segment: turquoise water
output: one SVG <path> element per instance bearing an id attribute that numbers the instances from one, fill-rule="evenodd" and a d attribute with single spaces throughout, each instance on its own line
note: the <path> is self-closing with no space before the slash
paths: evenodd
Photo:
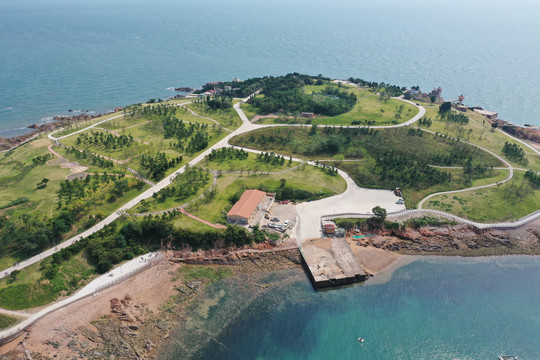
<path id="1" fill-rule="evenodd" d="M 447 2 L 420 0 L 353 1 L 285 0 L 254 1 L 242 0 L 221 1 L 125 0 L 106 1 L 102 0 L 0 0 L 0 136 L 21 132 L 25 125 L 47 121 L 54 115 L 67 114 L 69 109 L 101 112 L 117 106 L 173 95 L 167 88 L 178 86 L 199 86 L 209 81 L 282 74 L 295 71 L 339 78 L 352 76 L 406 86 L 419 85 L 426 91 L 440 85 L 446 99 L 454 99 L 463 92 L 468 103 L 499 111 L 501 118 L 520 124 L 529 123 L 540 125 L 536 102 L 540 89 L 540 3 L 531 0 L 503 1 L 479 0 L 474 2 L 462 0 Z"/>
<path id="2" fill-rule="evenodd" d="M 234 322 L 218 340 L 229 349 L 213 344 L 197 359 L 462 359 L 497 359 L 498 355 L 509 354 L 518 355 L 520 360 L 540 359 L 540 309 L 538 301 L 540 294 L 540 257 L 462 258 L 438 258 L 428 257 L 398 269 L 387 283 L 381 284 L 368 284 L 320 292 L 313 291 L 308 281 L 302 279 L 286 286 L 273 290 L 257 301 Z M 356 340 L 360 336 L 366 339 L 363 344 Z"/>

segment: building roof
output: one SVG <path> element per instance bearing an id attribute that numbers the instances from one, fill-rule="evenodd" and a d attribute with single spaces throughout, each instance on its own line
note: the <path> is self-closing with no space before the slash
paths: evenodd
<path id="1" fill-rule="evenodd" d="M 258 190 L 246 190 L 235 204 L 227 214 L 227 216 L 238 216 L 244 218 L 249 219 L 256 209 L 262 200 L 266 195 L 266 193 L 262 191 Z"/>

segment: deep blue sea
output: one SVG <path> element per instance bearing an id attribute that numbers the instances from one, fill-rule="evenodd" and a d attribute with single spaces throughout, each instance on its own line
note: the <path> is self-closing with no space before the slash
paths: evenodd
<path id="1" fill-rule="evenodd" d="M 517 355 L 520 360 L 540 359 L 540 309 L 538 300 L 540 296 L 540 257 L 513 256 L 489 258 L 463 258 L 429 257 L 421 259 L 398 269 L 388 282 L 380 284 L 371 283 L 324 291 L 313 291 L 308 280 L 304 278 L 275 289 L 255 302 L 204 351 L 195 359 L 246 360 L 305 360 L 347 360 L 351 359 L 374 360 L 496 360 L 499 355 Z M 358 337 L 364 337 L 365 343 L 358 342 Z M 173 354 L 165 359 L 179 359 Z M 200 337 L 212 336 L 201 332 Z"/>
<path id="2" fill-rule="evenodd" d="M 533 0 L 457 0 L 453 1 L 403 0 L 360 1 L 356 0 L 228 0 L 185 1 L 173 0 L 0 0 L 0 136 L 13 135 L 24 130 L 12 130 L 34 123 L 41 123 L 58 114 L 68 114 L 68 109 L 101 112 L 119 106 L 172 95 L 171 87 L 186 86 L 197 87 L 209 81 L 299 72 L 338 78 L 354 77 L 406 86 L 419 85 L 425 92 L 442 85 L 444 97 L 449 101 L 464 93 L 466 103 L 498 111 L 501 118 L 518 124 L 529 123 L 540 125 L 536 103 L 540 88 L 540 2 Z"/>

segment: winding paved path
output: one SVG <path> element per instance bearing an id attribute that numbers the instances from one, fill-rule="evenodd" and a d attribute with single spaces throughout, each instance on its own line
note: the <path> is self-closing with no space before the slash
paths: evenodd
<path id="1" fill-rule="evenodd" d="M 293 231 L 296 235 L 298 243 L 309 237 L 317 237 L 321 217 L 331 217 L 335 216 L 346 217 L 369 217 L 371 214 L 351 212 L 342 214 L 341 210 L 358 209 L 359 200 L 364 203 L 371 201 L 378 203 L 383 202 L 396 205 L 388 207 L 390 217 L 398 217 L 413 213 L 431 213 L 440 214 L 481 228 L 494 227 L 516 227 L 540 217 L 540 210 L 512 223 L 480 224 L 448 214 L 432 210 L 405 210 L 403 205 L 399 205 L 394 202 L 395 197 L 391 191 L 367 189 L 360 188 L 345 172 L 338 169 L 338 173 L 347 181 L 347 188 L 345 192 L 333 197 L 298 205 L 299 218 Z M 83 238 L 95 233 L 118 218 L 141 201 L 150 197 L 171 183 L 175 177 L 183 173 L 187 165 L 193 166 L 205 158 L 214 149 L 229 146 L 229 141 L 233 136 L 248 132 L 256 129 L 275 126 L 307 126 L 296 124 L 285 124 L 259 125 L 251 124 L 239 105 L 251 97 L 247 97 L 233 106 L 242 120 L 242 125 L 173 173 L 125 204 L 116 211 L 94 226 L 78 235 L 67 240 L 55 247 L 47 250 L 33 257 L 20 262 L 17 266 L 5 270 L 0 274 L 0 278 L 6 276 L 14 270 L 22 269 L 43 259 Z M 137 258 L 113 270 L 112 274 L 120 272 L 120 275 L 113 279 L 104 275 L 98 278 L 71 297 L 52 305 L 12 328 L 0 332 L 0 340 L 14 335 L 45 314 L 95 292 L 104 287 L 109 286 L 121 280 L 124 267 L 131 273 L 143 268 L 145 257 L 152 258 L 155 254 L 148 254 L 142 257 L 143 264 L 137 262 Z M 422 117 L 425 113 L 425 109 L 409 101 L 397 98 L 420 108 L 418 114 L 406 122 L 401 124 L 386 126 L 343 126 L 350 127 L 394 128 L 411 125 Z M 48 136 L 51 140 L 56 141 L 80 133 L 103 123 L 127 115 L 121 114 L 104 120 L 64 136 L 54 137 L 53 134 L 63 129 L 52 132 Z M 513 175 L 513 169 L 508 162 L 492 152 L 476 145 L 470 144 L 493 155 L 507 165 L 510 171 L 510 176 L 505 181 L 509 180 Z M 334 208 L 339 207 L 340 213 L 328 214 Z M 422 200 L 419 206 L 425 202 L 433 194 Z M 254 153 L 258 150 L 246 149 Z M 497 184 L 493 184 L 477 188 L 482 188 Z M 540 155 L 540 151 L 533 150 Z M 308 164 L 315 165 L 313 161 Z"/>

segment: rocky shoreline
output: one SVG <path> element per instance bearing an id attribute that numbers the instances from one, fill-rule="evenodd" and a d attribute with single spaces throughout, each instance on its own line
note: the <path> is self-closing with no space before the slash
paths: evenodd
<path id="1" fill-rule="evenodd" d="M 95 114 L 83 113 L 78 115 L 68 116 L 56 116 L 52 119 L 55 120 L 41 125 L 33 124 L 26 127 L 34 130 L 34 131 L 16 137 L 4 138 L 0 137 L 0 151 L 7 151 L 22 144 L 23 143 L 40 134 L 53 131 L 63 127 L 65 127 L 77 122 L 91 120 L 106 115 L 105 113 L 101 114 Z M 118 107 L 113 110 L 116 112 L 123 110 L 123 107 Z"/>

